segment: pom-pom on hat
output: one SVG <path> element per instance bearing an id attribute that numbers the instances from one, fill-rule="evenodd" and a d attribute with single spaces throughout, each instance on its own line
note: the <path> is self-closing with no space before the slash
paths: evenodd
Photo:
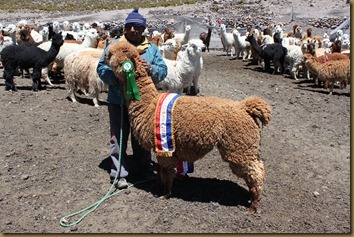
<path id="1" fill-rule="evenodd" d="M 142 26 L 142 27 L 146 28 L 146 18 L 145 18 L 137 11 L 140 9 L 136 8 L 132 11 L 132 12 L 128 14 L 127 18 L 125 20 L 125 26 L 129 25 L 129 24 L 138 26 Z"/>

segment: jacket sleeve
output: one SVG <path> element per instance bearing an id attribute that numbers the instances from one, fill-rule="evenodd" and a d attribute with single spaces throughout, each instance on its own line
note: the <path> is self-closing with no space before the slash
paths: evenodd
<path id="1" fill-rule="evenodd" d="M 157 46 L 153 45 L 152 48 L 153 57 L 153 61 L 149 64 L 151 64 L 151 72 L 150 70 L 152 81 L 156 84 L 162 81 L 166 77 L 167 73 L 167 66 L 164 61 L 160 52 Z"/>
<path id="2" fill-rule="evenodd" d="M 116 85 L 120 84 L 118 79 L 115 75 L 111 67 L 107 65 L 104 61 L 104 57 L 109 47 L 109 45 L 103 52 L 99 60 L 96 70 L 100 79 L 102 79 L 106 84 L 111 85 Z M 112 43 L 114 42 L 113 40 Z"/>

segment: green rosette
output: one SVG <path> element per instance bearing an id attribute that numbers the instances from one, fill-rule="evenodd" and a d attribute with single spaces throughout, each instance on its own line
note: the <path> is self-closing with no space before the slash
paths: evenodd
<path id="1" fill-rule="evenodd" d="M 127 99 L 131 99 L 140 100 L 140 97 L 133 71 L 134 70 L 134 66 L 132 62 L 129 60 L 127 60 L 123 62 L 122 67 L 123 72 L 125 72 L 127 81 L 126 92 L 126 97 Z"/>

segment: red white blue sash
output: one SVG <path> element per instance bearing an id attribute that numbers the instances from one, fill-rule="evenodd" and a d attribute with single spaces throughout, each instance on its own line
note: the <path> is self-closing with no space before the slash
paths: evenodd
<path id="1" fill-rule="evenodd" d="M 173 132 L 172 113 L 174 105 L 176 101 L 181 95 L 174 93 L 163 93 L 160 97 L 157 106 L 155 116 L 155 152 L 160 156 L 171 157 L 175 149 L 175 142 L 173 136 Z"/>

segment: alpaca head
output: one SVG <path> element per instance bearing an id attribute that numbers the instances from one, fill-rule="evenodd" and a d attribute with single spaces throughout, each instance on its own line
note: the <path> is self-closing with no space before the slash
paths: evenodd
<path id="1" fill-rule="evenodd" d="M 69 21 L 64 21 L 63 24 L 63 29 L 66 31 L 70 31 L 70 25 Z"/>
<path id="2" fill-rule="evenodd" d="M 188 32 L 191 30 L 191 26 L 190 25 L 186 25 L 185 27 L 185 31 Z"/>
<path id="3" fill-rule="evenodd" d="M 171 39 L 175 37 L 173 30 L 174 29 L 166 29 L 164 30 L 164 34 L 165 40 L 164 38 L 165 41 L 169 39 Z"/>
<path id="4" fill-rule="evenodd" d="M 310 37 L 311 37 L 312 33 L 312 28 L 308 28 L 307 31 L 307 36 Z"/>
<path id="5" fill-rule="evenodd" d="M 246 39 L 245 40 L 249 42 L 251 42 L 252 39 L 254 34 L 254 30 L 252 29 L 251 29 L 246 37 Z"/>
<path id="6" fill-rule="evenodd" d="M 198 39 L 191 39 L 188 43 L 181 46 L 181 51 L 185 51 L 189 54 L 187 55 L 196 56 L 200 56 L 202 52 L 202 49 L 206 47 L 202 40 Z"/>
<path id="7" fill-rule="evenodd" d="M 139 54 L 144 53 L 144 51 L 139 50 L 131 44 L 127 42 L 122 41 L 118 41 L 109 46 L 109 48 L 104 58 L 105 63 L 111 67 L 114 73 L 118 78 L 125 86 L 126 82 L 126 74 L 123 70 L 122 66 L 124 62 L 128 61 L 132 62 L 135 77 L 143 77 L 147 76 L 147 72 L 142 65 L 142 61 Z"/>
<path id="8" fill-rule="evenodd" d="M 304 56 L 304 60 L 306 64 L 310 64 L 314 62 L 316 57 L 309 53 L 305 53 Z"/>
<path id="9" fill-rule="evenodd" d="M 60 33 L 54 35 L 52 39 L 52 44 L 56 46 L 60 46 L 59 47 L 63 45 L 64 44 L 64 40 L 61 32 L 58 32 Z"/>

